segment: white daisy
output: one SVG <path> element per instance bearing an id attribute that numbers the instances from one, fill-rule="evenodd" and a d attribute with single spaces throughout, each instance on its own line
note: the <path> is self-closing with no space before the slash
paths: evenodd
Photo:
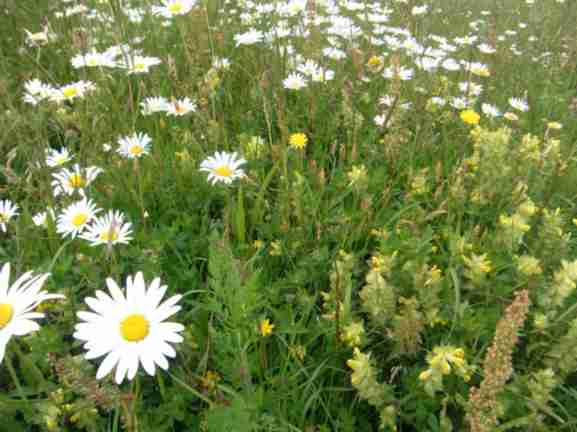
<path id="1" fill-rule="evenodd" d="M 50 148 L 46 150 L 46 165 L 49 167 L 58 167 L 63 165 L 72 160 L 72 156 L 68 150 L 69 149 L 63 148 L 61 150 L 51 149 Z"/>
<path id="2" fill-rule="evenodd" d="M 483 113 L 487 116 L 493 118 L 500 117 L 502 114 L 499 109 L 495 106 L 487 103 L 483 103 L 481 107 Z"/>
<path id="3" fill-rule="evenodd" d="M 294 90 L 298 90 L 303 88 L 307 86 L 307 83 L 304 77 L 304 76 L 299 73 L 291 73 L 284 81 L 283 79 L 283 84 L 284 88 Z"/>
<path id="4" fill-rule="evenodd" d="M 320 66 L 313 60 L 307 60 L 307 61 L 297 66 L 298 73 L 299 72 L 310 77 L 317 73 L 317 72 L 320 68 Z"/>
<path id="5" fill-rule="evenodd" d="M 178 15 L 183 15 L 189 13 L 196 2 L 193 0 L 162 0 L 162 6 L 152 6 L 152 13 L 155 15 L 159 15 L 165 18 L 171 18 Z"/>
<path id="6" fill-rule="evenodd" d="M 71 59 L 71 63 L 73 68 L 77 69 L 85 67 L 116 67 L 117 65 L 115 58 L 109 54 L 105 53 L 100 53 L 96 51 L 92 51 L 85 54 L 79 54 L 75 56 Z"/>
<path id="7" fill-rule="evenodd" d="M 186 98 L 182 99 L 176 99 L 168 103 L 166 111 L 167 115 L 178 116 L 182 116 L 195 111 L 196 107 L 195 103 L 191 101 L 187 96 Z"/>
<path id="8" fill-rule="evenodd" d="M 81 200 L 71 204 L 59 215 L 57 222 L 56 230 L 64 237 L 69 235 L 73 238 L 86 229 L 86 228 L 100 210 L 96 206 L 91 200 L 85 198 Z"/>
<path id="9" fill-rule="evenodd" d="M 168 109 L 169 103 L 167 99 L 163 97 L 147 97 L 140 103 L 141 111 L 142 115 L 148 115 L 159 112 L 166 112 Z"/>
<path id="10" fill-rule="evenodd" d="M 53 87 L 37 79 L 33 79 L 28 81 L 24 83 L 24 87 L 26 92 L 23 98 L 24 102 L 32 105 L 36 105 L 40 102 L 50 97 L 55 91 Z"/>
<path id="11" fill-rule="evenodd" d="M 226 58 L 221 58 L 215 57 L 212 62 L 212 66 L 214 69 L 221 70 L 228 70 L 230 67 L 230 60 Z"/>
<path id="12" fill-rule="evenodd" d="M 373 120 L 376 125 L 380 127 L 383 127 L 385 123 L 386 119 L 386 117 L 384 114 L 380 114 L 380 115 L 375 116 Z"/>
<path id="13" fill-rule="evenodd" d="M 496 49 L 492 46 L 488 44 L 484 43 L 483 43 L 476 47 L 480 50 L 479 51 L 485 54 L 492 54 L 496 52 Z"/>
<path id="14" fill-rule="evenodd" d="M 168 286 L 161 286 L 160 278 L 155 278 L 147 289 L 142 273 L 138 272 L 133 279 L 130 275 L 127 279 L 125 295 L 111 277 L 106 280 L 109 294 L 100 290 L 96 291 L 95 297 L 86 297 L 85 302 L 92 311 L 81 311 L 76 314 L 82 321 L 75 326 L 74 338 L 83 341 L 87 352 L 85 357 L 89 360 L 105 356 L 97 371 L 96 378 L 100 379 L 106 376 L 116 367 L 115 376 L 116 383 L 121 384 L 126 377 L 130 381 L 135 377 L 140 364 L 148 375 L 154 376 L 157 366 L 165 370 L 169 369 L 167 357 L 173 358 L 177 355 L 171 344 L 180 343 L 184 340 L 180 334 L 184 329 L 184 325 L 172 322 L 163 322 L 181 309 L 176 305 L 182 296 L 176 295 L 161 303 Z"/>
<path id="15" fill-rule="evenodd" d="M 55 213 L 53 209 L 48 207 L 47 211 L 37 213 L 37 214 L 32 217 L 34 225 L 40 227 L 46 227 L 47 225 L 47 219 L 49 218 L 53 221 L 57 220 L 56 219 Z"/>
<path id="16" fill-rule="evenodd" d="M 526 112 L 529 110 L 529 106 L 526 100 L 518 98 L 512 97 L 508 100 L 510 106 L 513 108 L 522 112 Z"/>
<path id="17" fill-rule="evenodd" d="M 101 217 L 96 217 L 92 223 L 87 227 L 86 231 L 80 237 L 90 242 L 92 247 L 105 244 L 109 245 L 120 244 L 127 244 L 132 238 L 130 235 L 132 234 L 131 223 L 125 221 L 122 212 L 110 210 L 108 213 Z"/>
<path id="18" fill-rule="evenodd" d="M 413 76 L 413 70 L 402 66 L 398 68 L 391 68 L 393 67 L 385 68 L 382 73 L 382 76 L 387 79 L 393 79 L 398 77 L 400 80 L 405 81 L 411 80 Z"/>
<path id="19" fill-rule="evenodd" d="M 332 80 L 334 77 L 334 71 L 327 69 L 319 68 L 319 69 L 315 71 L 313 75 L 311 76 L 311 80 L 314 82 L 324 82 Z"/>
<path id="20" fill-rule="evenodd" d="M 345 58 L 346 58 L 346 54 L 343 50 L 333 47 L 323 48 L 323 54 L 328 57 L 334 60 L 341 60 Z"/>
<path id="21" fill-rule="evenodd" d="M 81 80 L 70 84 L 67 84 L 51 92 L 50 99 L 52 101 L 58 103 L 65 101 L 71 101 L 75 99 L 83 97 L 88 91 L 92 91 L 96 88 L 94 84 L 89 81 L 85 81 Z"/>
<path id="22" fill-rule="evenodd" d="M 264 36 L 262 32 L 254 29 L 249 29 L 247 32 L 240 34 L 235 35 L 234 38 L 237 47 L 241 45 L 251 45 L 262 41 L 263 37 Z"/>
<path id="23" fill-rule="evenodd" d="M 9 200 L 0 200 L 0 229 L 5 233 L 7 229 L 6 226 L 10 219 L 18 214 L 18 209 L 20 208 Z"/>
<path id="24" fill-rule="evenodd" d="M 136 133 L 131 136 L 124 137 L 120 138 L 118 142 L 120 146 L 116 151 L 122 156 L 130 159 L 139 158 L 143 155 L 150 153 L 150 144 L 152 141 L 148 135 L 144 133 Z"/>
<path id="25" fill-rule="evenodd" d="M 138 55 L 134 55 L 128 62 L 119 63 L 119 67 L 126 68 L 128 74 L 135 74 L 148 73 L 151 66 L 155 66 L 161 64 L 161 59 L 154 57 L 147 57 Z"/>
<path id="26" fill-rule="evenodd" d="M 57 294 L 50 294 L 45 291 L 41 291 L 42 286 L 49 275 L 48 273 L 35 275 L 30 271 L 23 274 L 9 287 L 10 267 L 10 263 L 5 263 L 0 272 L 0 363 L 2 362 L 5 352 L 6 346 L 12 336 L 22 336 L 38 330 L 40 328 L 34 320 L 39 319 L 44 317 L 44 313 L 32 312 L 39 304 L 46 300 L 64 298 L 64 296 Z"/>
<path id="27" fill-rule="evenodd" d="M 209 157 L 201 163 L 200 170 L 203 171 L 208 172 L 208 181 L 214 184 L 220 181 L 230 185 L 234 179 L 245 177 L 244 169 L 238 168 L 247 161 L 241 158 L 237 160 L 237 154 L 235 153 L 218 152 L 213 156 Z"/>
<path id="28" fill-rule="evenodd" d="M 81 196 L 85 196 L 85 187 L 86 189 L 102 171 L 102 169 L 94 166 L 82 168 L 77 164 L 75 164 L 72 170 L 64 168 L 53 174 L 54 180 L 52 181 L 53 193 L 55 197 L 63 193 L 70 195 L 77 191 Z"/>

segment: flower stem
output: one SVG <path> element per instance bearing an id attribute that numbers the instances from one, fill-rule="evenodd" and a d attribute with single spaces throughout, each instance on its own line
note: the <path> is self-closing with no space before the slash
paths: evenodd
<path id="1" fill-rule="evenodd" d="M 24 401 L 28 401 L 28 400 L 24 392 L 19 379 L 15 371 L 12 361 L 12 355 L 7 355 L 5 361 L 6 359 L 6 366 L 15 386 L 19 394 L 21 399 Z"/>

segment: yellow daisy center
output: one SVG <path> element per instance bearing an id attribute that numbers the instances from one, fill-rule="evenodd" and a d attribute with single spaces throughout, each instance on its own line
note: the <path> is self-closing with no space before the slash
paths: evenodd
<path id="1" fill-rule="evenodd" d="M 77 89 L 73 87 L 70 87 L 63 90 L 62 93 L 66 98 L 71 98 L 75 97 L 78 93 L 78 91 Z"/>
<path id="2" fill-rule="evenodd" d="M 0 329 L 2 329 L 12 320 L 13 314 L 13 308 L 11 304 L 2 303 L 1 305 L 0 303 Z"/>
<path id="3" fill-rule="evenodd" d="M 368 65 L 373 67 L 380 66 L 382 63 L 381 59 L 377 56 L 372 56 L 368 61 Z"/>
<path id="4" fill-rule="evenodd" d="M 149 323 L 146 319 L 142 314 L 132 314 L 125 318 L 120 324 L 120 331 L 122 336 L 126 341 L 131 342 L 138 342 L 144 340 L 148 336 L 149 332 Z"/>
<path id="5" fill-rule="evenodd" d="M 100 239 L 103 241 L 114 241 L 118 240 L 118 232 L 115 230 L 110 230 L 110 229 L 105 231 L 100 234 Z"/>
<path id="6" fill-rule="evenodd" d="M 74 216 L 71 221 L 73 225 L 74 225 L 77 227 L 84 225 L 88 218 L 88 215 L 84 213 L 79 213 Z"/>
<path id="7" fill-rule="evenodd" d="M 134 65 L 134 69 L 137 70 L 142 70 L 146 69 L 146 65 L 143 63 L 135 63 Z"/>
<path id="8" fill-rule="evenodd" d="M 135 156 L 138 156 L 142 154 L 143 152 L 143 148 L 139 145 L 134 145 L 130 147 L 129 152 L 131 154 Z"/>
<path id="9" fill-rule="evenodd" d="M 178 14 L 178 13 L 182 12 L 183 8 L 182 4 L 179 2 L 175 2 L 168 7 L 168 11 L 173 14 Z"/>
<path id="10" fill-rule="evenodd" d="M 180 113 L 184 112 L 185 110 L 184 106 L 177 102 L 175 104 L 175 112 Z"/>
<path id="11" fill-rule="evenodd" d="M 73 188 L 81 188 L 85 186 L 86 182 L 86 180 L 80 174 L 76 173 L 70 176 L 68 180 L 69 186 Z"/>
<path id="12" fill-rule="evenodd" d="M 2 213 L 0 213 L 0 223 L 4 223 L 8 222 L 9 219 L 6 214 Z"/>
<path id="13" fill-rule="evenodd" d="M 229 166 L 225 165 L 222 165 L 214 170 L 214 171 L 218 176 L 223 177 L 230 177 L 233 175 L 233 171 L 232 170 Z"/>

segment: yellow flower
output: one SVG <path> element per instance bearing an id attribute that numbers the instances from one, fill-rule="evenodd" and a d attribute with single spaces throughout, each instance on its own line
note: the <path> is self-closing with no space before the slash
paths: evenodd
<path id="1" fill-rule="evenodd" d="M 290 135 L 289 142 L 292 148 L 296 149 L 301 150 L 305 148 L 308 142 L 308 140 L 307 136 L 303 133 L 295 133 Z"/>
<path id="2" fill-rule="evenodd" d="M 369 70 L 374 73 L 378 72 L 382 69 L 384 65 L 384 61 L 382 57 L 376 56 L 375 55 L 371 57 L 368 60 L 366 65 Z"/>
<path id="3" fill-rule="evenodd" d="M 419 376 L 419 380 L 424 381 L 428 380 L 431 376 L 432 374 L 431 370 L 426 370 L 422 372 L 421 372 Z"/>
<path id="4" fill-rule="evenodd" d="M 476 112 L 473 110 L 465 110 L 460 113 L 460 117 L 463 122 L 470 125 L 478 125 L 480 121 L 480 115 Z"/>
<path id="5" fill-rule="evenodd" d="M 522 274 L 528 277 L 541 274 L 543 271 L 537 258 L 527 255 L 523 255 L 516 258 L 517 266 L 517 270 Z"/>
<path id="6" fill-rule="evenodd" d="M 210 391 L 214 390 L 216 387 L 217 383 L 221 380 L 221 376 L 216 372 L 210 370 L 206 372 L 204 376 L 200 378 L 200 383 L 202 387 Z"/>
<path id="7" fill-rule="evenodd" d="M 266 337 L 273 333 L 272 332 L 275 326 L 271 324 L 269 319 L 265 319 L 261 321 L 259 326 L 260 332 L 263 337 Z"/>

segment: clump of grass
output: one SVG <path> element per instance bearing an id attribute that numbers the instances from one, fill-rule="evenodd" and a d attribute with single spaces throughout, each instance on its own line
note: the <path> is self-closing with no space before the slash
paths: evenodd
<path id="1" fill-rule="evenodd" d="M 430 2 L 238 1 L 151 0 L 35 3 L 8 0 L 0 13 L 0 146 L 0 258 L 21 273 L 29 269 L 50 273 L 43 289 L 67 299 L 33 304 L 30 319 L 44 319 L 12 331 L 18 297 L 0 285 L 0 348 L 6 352 L 0 371 L 4 402 L 0 407 L 9 430 L 254 431 L 399 430 L 574 430 L 576 399 L 571 389 L 575 367 L 575 205 L 575 124 L 576 4 L 560 0 L 510 4 L 487 1 Z M 156 348 L 138 352 L 149 341 Z"/>

